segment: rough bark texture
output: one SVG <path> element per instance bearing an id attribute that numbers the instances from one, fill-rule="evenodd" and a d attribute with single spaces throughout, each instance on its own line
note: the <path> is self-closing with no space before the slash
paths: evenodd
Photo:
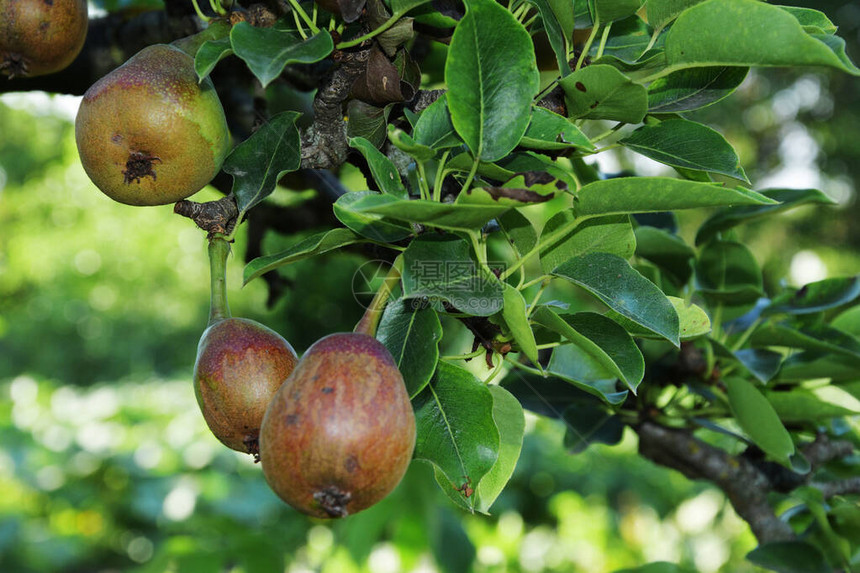
<path id="1" fill-rule="evenodd" d="M 667 428 L 652 422 L 644 422 L 634 428 L 639 436 L 639 450 L 641 455 L 661 465 L 679 471 L 690 479 L 705 479 L 711 481 L 725 493 L 739 516 L 745 520 L 760 543 L 795 539 L 796 535 L 790 526 L 778 517 L 767 498 L 772 491 L 789 491 L 807 483 L 808 476 L 800 476 L 777 464 L 763 463 L 748 455 L 734 456 L 693 436 L 690 431 Z M 853 447 L 850 442 L 831 440 L 822 434 L 800 450 L 814 468 L 828 461 L 851 454 Z M 833 482 L 813 482 L 810 484 L 820 489 L 826 498 L 860 491 L 860 479 L 852 478 Z"/>

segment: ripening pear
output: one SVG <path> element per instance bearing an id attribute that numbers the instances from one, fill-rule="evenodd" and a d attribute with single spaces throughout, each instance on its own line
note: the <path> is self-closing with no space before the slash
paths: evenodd
<path id="1" fill-rule="evenodd" d="M 116 201 L 131 205 L 159 205 L 177 202 L 199 191 L 217 174 L 230 148 L 230 137 L 224 111 L 210 78 L 199 82 L 194 67 L 194 58 L 172 45 L 157 44 L 147 47 L 91 86 L 84 95 L 76 120 L 76 141 L 81 161 L 87 174 L 99 189 Z"/>
<path id="2" fill-rule="evenodd" d="M 416 428 L 414 414 L 402 376 L 387 348 L 370 335 L 361 333 L 337 333 L 320 339 L 307 350 L 290 376 L 275 395 L 264 417 L 260 435 L 260 454 L 264 476 L 274 492 L 290 505 L 306 514 L 323 518 L 345 517 L 373 505 L 389 494 L 400 482 L 411 460 L 415 444 Z"/>
<path id="3" fill-rule="evenodd" d="M 29 77 L 54 73 L 67 67 L 79 54 L 85 41 L 88 24 L 87 0 L 0 0 L 0 72 L 11 78 L 20 76 Z"/>

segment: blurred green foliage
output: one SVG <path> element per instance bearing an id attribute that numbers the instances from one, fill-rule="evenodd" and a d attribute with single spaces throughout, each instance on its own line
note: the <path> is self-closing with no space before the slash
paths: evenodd
<path id="1" fill-rule="evenodd" d="M 78 388 L 22 375 L 0 384 L 0 489 L 0 571 L 220 571 L 245 572 L 290 571 L 357 572 L 440 571 L 515 572 L 558 571 L 590 573 L 614 570 L 660 559 L 681 563 L 701 571 L 755 571 L 743 558 L 756 542 L 719 493 L 647 463 L 636 454 L 631 439 L 614 448 L 597 447 L 572 457 L 559 447 L 564 429 L 559 424 L 529 416 L 530 431 L 518 470 L 490 516 L 468 515 L 453 507 L 436 487 L 429 466 L 415 463 L 394 494 L 373 508 L 338 523 L 307 519 L 281 502 L 269 490 L 252 458 L 225 449 L 206 429 L 187 379 L 150 378 Z"/>

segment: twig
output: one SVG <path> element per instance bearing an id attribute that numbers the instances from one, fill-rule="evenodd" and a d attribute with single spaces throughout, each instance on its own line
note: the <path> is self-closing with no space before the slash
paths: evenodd
<path id="1" fill-rule="evenodd" d="M 778 518 L 768 501 L 768 493 L 772 487 L 767 477 L 748 460 L 741 457 L 736 457 L 693 436 L 688 431 L 669 429 L 650 422 L 645 422 L 633 428 L 638 432 L 640 454 L 656 463 L 679 471 L 690 479 L 705 479 L 713 482 L 725 493 L 738 515 L 750 524 L 753 533 L 760 543 L 795 539 L 795 535 L 790 526 Z"/>
<path id="2" fill-rule="evenodd" d="M 344 163 L 349 150 L 342 104 L 347 98 L 357 77 L 363 72 L 370 54 L 370 49 L 353 52 L 336 52 L 334 56 L 339 64 L 322 82 L 313 102 L 314 116 L 313 125 L 302 134 L 302 167 L 306 168 L 325 169 L 339 166 Z"/>

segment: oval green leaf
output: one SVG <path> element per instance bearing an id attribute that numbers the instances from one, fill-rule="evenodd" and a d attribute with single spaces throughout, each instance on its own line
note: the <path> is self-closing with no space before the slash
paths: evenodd
<path id="1" fill-rule="evenodd" d="M 651 332 L 679 346 L 679 317 L 672 304 L 659 288 L 632 268 L 626 260 L 616 255 L 605 253 L 589 253 L 572 259 L 556 268 L 552 273 L 585 289 L 613 310 Z"/>
<path id="2" fill-rule="evenodd" d="M 399 299 L 386 305 L 375 336 L 389 350 L 403 377 L 410 398 L 414 398 L 429 382 L 435 370 L 439 356 L 439 342 L 442 336 L 442 328 L 437 313 L 431 308 L 414 304 L 414 300 Z"/>
<path id="3" fill-rule="evenodd" d="M 750 68 L 730 66 L 726 67 L 707 67 L 679 70 L 656 80 L 648 86 L 649 113 L 675 113 L 703 108 L 730 96 L 746 77 Z"/>
<path id="4" fill-rule="evenodd" d="M 252 280 L 270 271 L 280 267 L 352 244 L 365 242 L 364 239 L 350 230 L 341 228 L 336 228 L 312 236 L 300 241 L 292 247 L 276 254 L 259 257 L 252 260 L 245 266 L 243 284 L 247 284 Z"/>
<path id="5" fill-rule="evenodd" d="M 668 33 L 665 44 L 665 51 L 670 71 L 687 67 L 716 66 L 828 66 L 860 76 L 860 69 L 844 59 L 823 41 L 807 34 L 798 19 L 779 7 L 755 0 L 707 0 L 682 12 Z"/>
<path id="6" fill-rule="evenodd" d="M 510 393 L 501 386 L 488 386 L 493 399 L 493 418 L 499 433 L 500 442 L 498 456 L 492 468 L 487 472 L 474 489 L 476 498 L 475 509 L 480 512 L 487 513 L 512 476 L 521 452 L 525 428 L 525 419 L 523 409 L 518 400 Z"/>
<path id="7" fill-rule="evenodd" d="M 684 209 L 733 205 L 762 205 L 777 204 L 774 200 L 749 190 L 741 188 L 726 188 L 719 184 L 705 183 L 662 177 L 621 177 L 596 181 L 583 186 L 578 193 L 575 208 L 579 215 L 602 215 L 622 213 L 639 213 L 669 211 Z"/>
<path id="8" fill-rule="evenodd" d="M 539 88 L 539 76 L 535 59 L 533 42 L 529 34 L 510 12 L 493 0 L 466 0 L 467 14 L 460 20 L 451 39 L 445 69 L 445 80 L 448 86 L 447 98 L 453 125 L 474 155 L 484 161 L 492 162 L 505 156 L 518 144 L 528 125 L 532 100 Z"/>
<path id="9" fill-rule="evenodd" d="M 736 377 L 729 377 L 725 379 L 729 402 L 733 413 L 739 425 L 751 439 L 767 456 L 791 469 L 790 457 L 795 453 L 795 446 L 790 435 L 783 425 L 773 407 L 764 395 L 751 383 L 744 379 Z"/>
<path id="10" fill-rule="evenodd" d="M 334 49 L 334 43 L 328 31 L 322 30 L 304 41 L 297 31 L 277 28 L 254 27 L 246 22 L 240 22 L 231 29 L 230 38 L 233 52 L 245 62 L 264 87 L 280 75 L 286 65 L 296 63 L 313 63 L 325 59 Z"/>
<path id="11" fill-rule="evenodd" d="M 414 458 L 429 462 L 443 473 L 450 487 L 458 489 L 465 483 L 478 484 L 494 465 L 498 457 L 500 438 L 493 416 L 493 397 L 488 388 L 468 371 L 444 362 L 439 362 L 433 379 L 413 401 L 416 418 L 417 435 Z M 463 493 L 464 501 L 473 511 L 477 501 L 474 495 L 467 497 Z"/>
<path id="12" fill-rule="evenodd" d="M 775 203 L 760 205 L 742 205 L 723 209 L 713 215 L 702 224 L 697 233 L 695 241 L 697 245 L 704 243 L 719 233 L 732 228 L 737 225 L 805 204 L 814 204 L 833 205 L 835 202 L 819 190 L 813 189 L 770 189 L 759 192 L 761 195 L 775 201 Z"/>
<path id="13" fill-rule="evenodd" d="M 538 358 L 538 351 L 534 334 L 528 320 L 526 302 L 521 293 L 511 285 L 505 283 L 503 293 L 504 306 L 502 310 L 502 317 L 520 350 L 532 363 L 540 368 Z"/>
<path id="14" fill-rule="evenodd" d="M 382 215 L 374 214 L 356 207 L 360 205 L 385 205 L 397 199 L 390 195 L 385 195 L 370 191 L 348 192 L 337 199 L 333 207 L 334 214 L 344 225 L 359 234 L 372 240 L 382 242 L 395 242 L 403 239 L 413 234 L 413 229 L 408 225 L 396 220 L 386 218 Z"/>
<path id="15" fill-rule="evenodd" d="M 273 192 L 280 177 L 284 174 L 299 169 L 301 162 L 301 147 L 300 136 L 295 122 L 301 114 L 288 110 L 273 117 L 246 140 L 233 149 L 224 162 L 223 170 L 234 178 L 232 190 L 240 212 L 239 221 L 246 212 Z"/>
<path id="16" fill-rule="evenodd" d="M 647 112 L 648 106 L 647 90 L 642 85 L 635 83 L 614 67 L 606 64 L 596 64 L 581 69 L 563 78 L 559 83 L 564 91 L 568 114 L 570 118 L 603 119 L 635 124 L 641 122 Z"/>
<path id="17" fill-rule="evenodd" d="M 408 198 L 408 193 L 400 178 L 398 171 L 390 159 L 380 152 L 374 144 L 362 137 L 352 137 L 349 142 L 350 147 L 358 150 L 365 158 L 371 171 L 372 176 L 382 192 L 403 199 Z"/>
<path id="18" fill-rule="evenodd" d="M 547 273 L 571 258 L 591 252 L 606 252 L 628 259 L 633 255 L 636 248 L 636 240 L 629 217 L 625 215 L 613 215 L 582 220 L 576 220 L 572 209 L 567 209 L 556 214 L 545 224 L 541 234 L 540 262 L 542 270 Z"/>
<path id="19" fill-rule="evenodd" d="M 644 125 L 618 141 L 625 147 L 661 163 L 675 167 L 721 174 L 746 182 L 748 180 L 735 150 L 721 134 L 705 125 L 684 119 L 671 119 L 652 125 Z"/>
<path id="20" fill-rule="evenodd" d="M 467 314 L 479 316 L 489 316 L 500 311 L 504 304 L 502 283 L 494 276 L 475 263 L 471 257 L 469 244 L 463 239 L 449 235 L 440 237 L 422 236 L 412 241 L 402 256 L 404 265 L 402 279 L 404 298 L 426 297 L 432 301 L 442 301 Z"/>

